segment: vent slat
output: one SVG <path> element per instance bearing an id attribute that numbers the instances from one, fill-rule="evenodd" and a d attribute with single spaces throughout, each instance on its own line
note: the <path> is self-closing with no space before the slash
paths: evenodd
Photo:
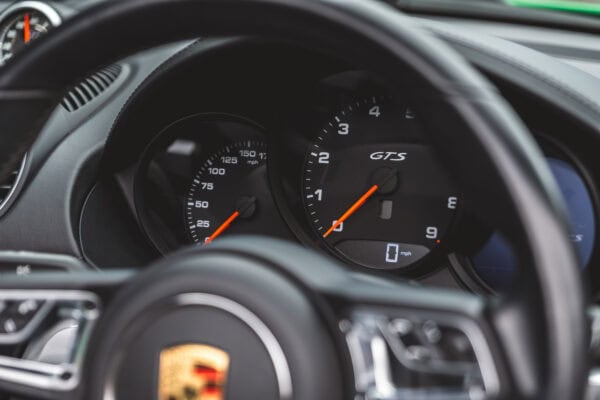
<path id="1" fill-rule="evenodd" d="M 74 88 L 73 92 L 80 102 L 82 106 L 89 102 L 92 98 L 87 96 L 85 92 L 81 89 L 81 85 L 79 85 Z"/>
<path id="2" fill-rule="evenodd" d="M 98 95 L 103 92 L 104 89 L 92 78 L 94 77 L 88 77 L 90 78 L 86 79 L 87 84 L 92 87 L 95 92 L 99 94 Z"/>
<path id="3" fill-rule="evenodd" d="M 68 97 L 69 97 L 70 101 L 75 105 L 75 109 L 76 109 L 80 108 L 82 104 L 81 100 L 77 94 L 75 93 L 77 92 L 71 92 Z"/>
<path id="4" fill-rule="evenodd" d="M 104 81 L 97 76 L 95 75 L 94 75 L 90 77 L 100 88 L 101 91 L 104 91 L 107 87 Z"/>
<path id="5" fill-rule="evenodd" d="M 122 71 L 122 67 L 119 65 L 113 65 L 100 70 L 83 80 L 68 91 L 61 102 L 62 107 L 69 112 L 74 112 L 87 104 L 100 95 L 112 85 L 118 78 Z"/>
<path id="6" fill-rule="evenodd" d="M 78 108 L 76 104 L 74 103 L 70 97 L 71 96 L 67 94 L 63 99 L 61 102 L 61 104 L 64 108 L 70 112 L 74 111 Z"/>
<path id="7" fill-rule="evenodd" d="M 89 84 L 86 79 L 86 81 L 81 82 L 80 87 L 87 95 L 90 99 L 92 99 L 99 95 Z"/>
<path id="8" fill-rule="evenodd" d="M 100 70 L 102 71 L 97 71 L 99 72 L 95 75 L 99 77 L 105 83 L 107 87 L 112 83 L 112 79 L 111 76 L 104 71 Z"/>

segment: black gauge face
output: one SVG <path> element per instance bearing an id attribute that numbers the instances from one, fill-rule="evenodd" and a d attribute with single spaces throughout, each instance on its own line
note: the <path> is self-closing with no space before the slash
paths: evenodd
<path id="1" fill-rule="evenodd" d="M 9 19 L 5 25 L 1 27 L 0 38 L 0 65 L 3 64 L 15 54 L 21 50 L 32 41 L 47 33 L 53 26 L 48 17 L 42 13 L 36 10 L 23 10 Z"/>
<path id="2" fill-rule="evenodd" d="M 194 177 L 187 197 L 185 210 L 188 230 L 193 241 L 199 243 L 209 243 L 226 232 L 244 232 L 244 226 L 252 226 L 252 222 L 270 225 L 269 221 L 261 221 L 270 218 L 260 211 L 270 199 L 266 174 L 267 147 L 264 142 L 252 140 L 247 140 L 228 145 L 209 157 Z"/>
<path id="3" fill-rule="evenodd" d="M 415 117 L 410 108 L 396 104 L 386 98 L 373 97 L 355 102 L 342 109 L 322 127 L 306 156 L 302 188 L 307 217 L 315 232 L 338 255 L 358 265 L 381 269 L 407 268 L 422 259 L 441 244 L 452 220 L 459 202 L 458 195 L 443 169 L 438 163 L 431 148 L 423 142 Z"/>

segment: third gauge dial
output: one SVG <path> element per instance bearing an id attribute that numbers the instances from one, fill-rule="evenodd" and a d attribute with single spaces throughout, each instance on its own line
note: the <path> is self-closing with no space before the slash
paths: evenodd
<path id="1" fill-rule="evenodd" d="M 424 139 L 416 117 L 411 108 L 385 97 L 369 97 L 345 106 L 320 128 L 315 140 L 309 147 L 305 161 L 302 189 L 307 218 L 315 233 L 338 256 L 360 266 L 382 269 L 404 269 L 414 265 L 441 245 L 459 205 L 459 196 L 436 157 L 433 150 Z"/>
<path id="2" fill-rule="evenodd" d="M 4 64 L 17 53 L 21 51 L 33 41 L 48 33 L 52 29 L 61 23 L 60 16 L 50 7 L 42 3 L 38 3 L 24 2 L 24 3 L 36 5 L 34 8 L 22 7 L 18 3 L 11 8 L 15 10 L 13 14 L 8 10 L 9 16 L 6 20 L 0 27 L 0 65 Z"/>

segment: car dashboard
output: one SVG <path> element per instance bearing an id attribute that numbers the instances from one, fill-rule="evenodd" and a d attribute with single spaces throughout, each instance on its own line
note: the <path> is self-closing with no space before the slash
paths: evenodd
<path id="1" fill-rule="evenodd" d="M 434 149 L 429 141 L 431 116 L 414 112 L 413 101 L 427 101 L 426 94 L 413 87 L 391 88 L 385 78 L 354 66 L 352 60 L 341 60 L 300 47 L 256 38 L 205 38 L 150 49 L 107 66 L 70 88 L 42 134 L 11 178 L 0 187 L 0 247 L 32 253 L 59 253 L 84 261 L 91 269 L 137 268 L 185 246 L 203 247 L 228 235 L 265 235 L 295 242 L 338 261 L 350 270 L 390 279 L 411 280 L 420 285 L 441 286 L 487 294 L 510 290 L 519 265 L 511 241 L 476 219 L 469 198 L 462 195 L 444 166 L 443 149 Z M 571 228 L 570 237 L 594 297 L 600 294 L 600 242 L 597 238 L 600 176 L 597 152 L 600 145 L 598 124 L 563 98 L 590 106 L 593 89 L 600 84 L 600 59 L 596 43 L 587 34 L 493 22 L 471 21 L 445 17 L 420 17 L 433 33 L 448 41 L 489 78 L 534 134 L 566 201 Z M 75 18 L 83 3 L 47 2 L 0 3 L 1 62 L 10 62 L 10 52 L 20 48 L 21 30 L 34 22 L 46 28 L 33 28 L 33 35 L 67 18 Z M 2 274 L 25 274 L 54 268 L 48 262 L 11 263 L 11 250 L 0 254 Z M 579 94 L 563 80 L 574 79 L 572 73 L 590 92 Z M 525 52 L 512 60 L 497 53 L 501 46 Z M 531 83 L 537 78 L 562 93 L 562 98 Z M 563 67 L 564 71 L 547 71 L 535 58 Z M 466 40 L 471 34 L 478 37 L 476 43 Z"/>

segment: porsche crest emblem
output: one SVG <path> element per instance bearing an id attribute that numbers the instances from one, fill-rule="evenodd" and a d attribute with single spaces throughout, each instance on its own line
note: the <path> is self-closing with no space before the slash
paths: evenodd
<path id="1" fill-rule="evenodd" d="M 163 349 L 160 354 L 159 369 L 158 400 L 225 400 L 225 387 L 230 361 L 230 357 L 225 351 L 211 346 L 198 344 L 182 344 Z"/>

